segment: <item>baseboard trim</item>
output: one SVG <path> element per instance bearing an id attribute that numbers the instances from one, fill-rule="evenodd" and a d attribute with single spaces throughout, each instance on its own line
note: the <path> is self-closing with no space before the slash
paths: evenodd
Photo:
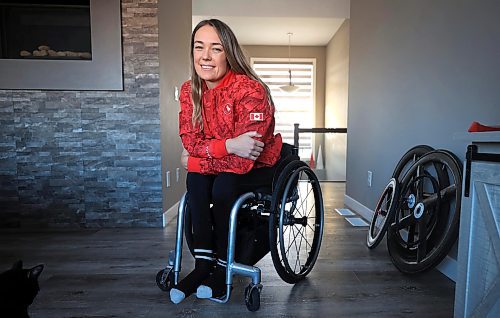
<path id="1" fill-rule="evenodd" d="M 457 267 L 458 265 L 457 260 L 454 259 L 448 255 L 447 255 L 440 264 L 438 264 L 436 268 L 442 273 L 450 279 L 455 282 L 456 282 L 457 276 Z"/>
<path id="2" fill-rule="evenodd" d="M 173 220 L 177 218 L 177 214 L 179 203 L 179 201 L 178 201 L 171 207 L 163 213 L 163 228 L 164 228 Z"/>
<path id="3" fill-rule="evenodd" d="M 351 197 L 346 194 L 344 196 L 344 205 L 348 207 L 369 222 L 371 222 L 372 216 L 373 218 L 374 211 L 370 209 Z M 457 272 L 457 261 L 453 258 L 447 255 L 440 264 L 439 263 L 436 267 L 439 271 L 450 279 L 456 282 Z"/>
<path id="4" fill-rule="evenodd" d="M 352 198 L 346 194 L 344 196 L 344 205 L 350 208 L 356 212 L 359 215 L 369 222 L 371 221 L 374 213 L 374 211 L 368 208 L 359 202 Z"/>

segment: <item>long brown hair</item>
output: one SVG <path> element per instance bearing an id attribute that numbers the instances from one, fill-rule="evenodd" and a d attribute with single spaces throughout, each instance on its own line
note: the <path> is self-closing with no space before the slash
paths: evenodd
<path id="1" fill-rule="evenodd" d="M 191 83 L 193 107 L 192 122 L 194 126 L 199 125 L 203 130 L 202 111 L 202 80 L 196 72 L 194 65 L 194 57 L 193 53 L 194 49 L 194 38 L 197 31 L 202 27 L 206 25 L 209 25 L 215 29 L 221 41 L 230 70 L 237 74 L 244 74 L 263 85 L 267 93 L 268 100 L 272 108 L 274 105 L 270 90 L 266 84 L 261 80 L 250 66 L 241 48 L 235 35 L 228 25 L 217 19 L 210 19 L 199 22 L 192 32 L 191 41 Z"/>

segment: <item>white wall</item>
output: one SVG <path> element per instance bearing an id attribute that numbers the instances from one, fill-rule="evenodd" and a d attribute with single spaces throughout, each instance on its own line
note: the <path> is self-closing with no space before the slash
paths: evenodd
<path id="1" fill-rule="evenodd" d="M 326 52 L 325 116 L 325 128 L 347 128 L 348 90 L 349 66 L 349 20 L 347 19 L 342 25 L 327 45 Z M 330 133 L 325 135 L 325 145 L 323 150 L 326 172 L 326 179 L 334 181 L 346 181 L 346 158 L 347 138 L 347 134 L 336 134 Z"/>
<path id="2" fill-rule="evenodd" d="M 165 211 L 177 203 L 185 190 L 185 178 L 186 174 L 180 163 L 180 156 L 182 147 L 178 132 L 178 124 L 179 102 L 174 99 L 174 87 L 176 86 L 180 89 L 181 84 L 189 78 L 190 72 L 190 56 L 191 18 L 192 14 L 191 1 L 173 0 L 169 1 L 159 1 L 159 33 L 160 71 L 160 106 L 161 128 L 163 196 L 163 207 Z M 166 171 L 170 171 L 170 187 L 166 188 Z M 180 179 L 176 180 L 176 168 L 180 168 Z"/>

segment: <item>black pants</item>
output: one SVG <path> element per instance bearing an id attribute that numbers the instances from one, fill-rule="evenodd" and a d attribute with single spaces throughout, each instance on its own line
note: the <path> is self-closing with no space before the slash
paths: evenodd
<path id="1" fill-rule="evenodd" d="M 253 191 L 260 187 L 271 186 L 275 167 L 254 169 L 247 174 L 221 173 L 217 175 L 203 175 L 198 173 L 188 172 L 187 179 L 188 205 L 190 210 L 193 228 L 193 244 L 195 249 L 202 249 L 213 250 L 217 253 L 217 258 L 226 261 L 227 256 L 229 221 L 230 212 L 233 205 L 240 195 L 246 192 Z M 210 209 L 210 204 L 214 205 Z"/>

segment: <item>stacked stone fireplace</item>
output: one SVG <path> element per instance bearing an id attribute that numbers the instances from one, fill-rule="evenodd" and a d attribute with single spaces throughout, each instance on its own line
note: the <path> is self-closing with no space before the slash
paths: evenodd
<path id="1" fill-rule="evenodd" d="M 123 69 L 120 73 L 121 89 L 109 89 L 105 85 L 94 88 L 68 88 L 63 85 L 47 89 L 28 87 L 6 87 L 4 80 L 0 93 L 0 227 L 104 227 L 162 226 L 162 198 L 159 103 L 159 73 L 157 0 L 97 0 L 98 5 L 117 5 L 119 21 L 119 54 L 113 57 Z M 92 60 L 66 60 L 2 59 L 0 65 L 2 72 L 1 78 L 5 79 L 5 70 L 15 73 L 15 69 L 7 67 L 8 62 L 24 62 L 22 66 L 42 62 L 62 67 L 70 65 L 70 69 L 62 74 L 67 77 L 62 82 L 69 80 L 72 65 L 88 65 L 104 54 L 92 46 Z M 100 73 L 93 72 L 93 82 L 99 84 Z M 15 85 L 31 82 L 23 75 Z M 52 79 L 49 74 L 37 80 L 45 83 Z M 113 20 L 108 15 L 107 20 L 113 25 Z"/>

